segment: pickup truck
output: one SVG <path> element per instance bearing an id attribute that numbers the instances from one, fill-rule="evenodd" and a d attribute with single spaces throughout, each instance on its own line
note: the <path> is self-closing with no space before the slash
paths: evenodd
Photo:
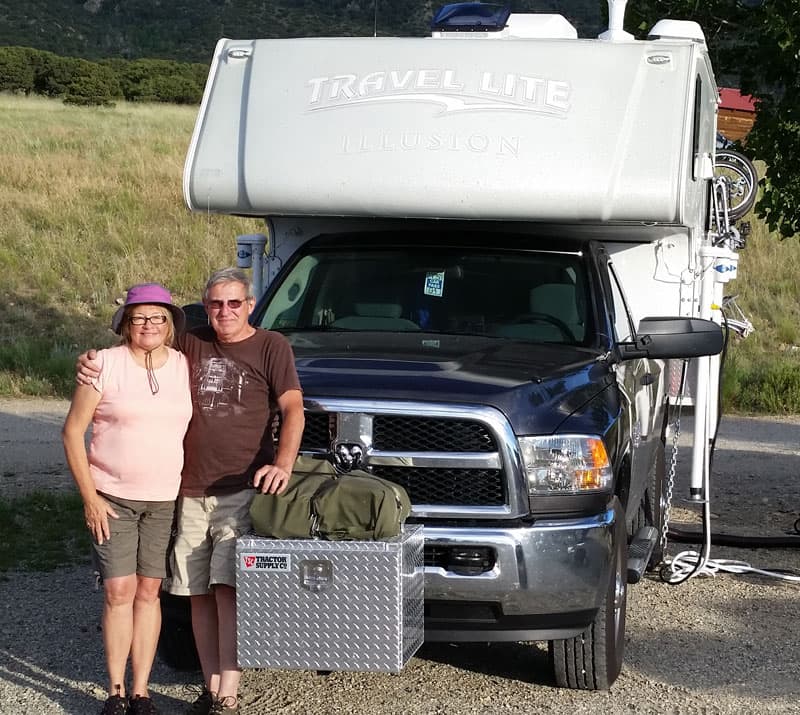
<path id="1" fill-rule="evenodd" d="M 388 234 L 322 235 L 304 245 L 255 309 L 254 324 L 286 334 L 293 346 L 305 397 L 306 427 L 300 453 L 363 468 L 406 487 L 413 504 L 412 521 L 425 524 L 425 638 L 429 641 L 549 641 L 555 677 L 561 686 L 607 688 L 620 671 L 624 645 L 628 545 L 646 525 L 648 559 L 631 564 L 631 578 L 637 580 L 648 560 L 659 563 L 658 545 L 663 524 L 665 402 L 663 358 L 719 352 L 722 333 L 715 324 L 693 319 L 646 320 L 635 330 L 612 262 L 601 244 L 493 231 L 441 227 Z"/>

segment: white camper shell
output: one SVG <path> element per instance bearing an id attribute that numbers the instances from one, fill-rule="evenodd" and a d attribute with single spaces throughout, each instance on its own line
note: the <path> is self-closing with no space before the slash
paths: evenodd
<path id="1" fill-rule="evenodd" d="M 614 43 L 591 40 L 539 39 L 483 40 L 391 38 L 333 38 L 280 40 L 222 40 L 218 45 L 186 167 L 184 193 L 191 209 L 253 216 L 302 215 L 650 224 L 696 226 L 704 204 L 714 147 L 717 89 L 711 76 L 704 42 L 677 39 Z"/>

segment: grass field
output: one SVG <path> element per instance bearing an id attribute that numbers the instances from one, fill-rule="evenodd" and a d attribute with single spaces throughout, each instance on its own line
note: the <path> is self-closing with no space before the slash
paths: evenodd
<path id="1" fill-rule="evenodd" d="M 11 570 L 36 571 L 47 571 L 74 564 L 89 562 L 90 538 L 84 522 L 83 504 L 79 493 L 37 493 L 8 500 L 0 499 L 0 573 Z"/>
<path id="2" fill-rule="evenodd" d="M 236 234 L 263 231 L 259 221 L 190 213 L 181 199 L 181 173 L 196 113 L 195 107 L 120 104 L 113 108 L 76 108 L 48 99 L 0 95 L 0 275 L 0 395 L 67 395 L 72 391 L 74 356 L 86 347 L 108 345 L 115 339 L 106 326 L 127 286 L 145 280 L 161 281 L 173 290 L 179 303 L 196 300 L 205 279 L 212 270 L 234 262 Z M 747 340 L 732 340 L 724 377 L 725 408 L 749 412 L 800 413 L 800 243 L 796 240 L 780 241 L 751 216 L 753 230 L 740 261 L 739 278 L 727 287 L 757 329 Z"/>
<path id="3" fill-rule="evenodd" d="M 106 327 L 127 286 L 145 280 L 161 281 L 172 289 L 180 303 L 196 300 L 209 272 L 234 261 L 236 234 L 264 230 L 258 221 L 189 213 L 180 196 L 182 168 L 197 109 L 166 105 L 119 105 L 114 108 L 75 108 L 50 99 L 0 95 L 0 270 L 3 278 L 0 291 L 0 394 L 64 395 L 70 393 L 75 353 L 86 346 L 108 344 L 115 338 Z"/>

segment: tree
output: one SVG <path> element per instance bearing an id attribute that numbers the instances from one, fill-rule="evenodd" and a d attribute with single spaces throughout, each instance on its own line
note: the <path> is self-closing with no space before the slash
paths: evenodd
<path id="1" fill-rule="evenodd" d="M 121 91 L 119 83 L 115 74 L 111 68 L 84 60 L 75 60 L 73 76 L 67 86 L 66 95 L 64 99 L 64 103 L 88 106 L 113 106 L 113 99 L 121 97 Z"/>
<path id="2" fill-rule="evenodd" d="M 184 63 L 165 60 L 141 59 L 127 62 L 116 61 L 114 65 L 125 98 L 129 101 L 168 102 L 183 104 L 198 104 L 201 99 L 208 66 Z"/>
<path id="3" fill-rule="evenodd" d="M 0 47 L 0 91 L 6 91 L 17 93 L 31 94 L 34 90 L 35 74 L 32 58 L 36 51 L 29 48 L 17 47 Z"/>
<path id="4" fill-rule="evenodd" d="M 757 208 L 759 216 L 765 218 L 771 230 L 777 230 L 785 237 L 800 235 L 800 173 L 797 168 L 800 157 L 800 36 L 800 9 L 794 0 L 769 0 L 753 13 L 753 21 L 747 25 L 747 51 L 740 66 L 742 89 L 758 99 L 755 125 L 747 143 L 747 150 L 767 163 L 766 177 L 762 180 L 763 194 Z"/>
<path id="5" fill-rule="evenodd" d="M 49 52 L 38 52 L 34 58 L 35 76 L 35 93 L 51 97 L 63 97 L 68 93 L 69 87 L 75 76 L 78 68 L 78 59 L 69 57 L 61 57 Z"/>
<path id="6" fill-rule="evenodd" d="M 629 24 L 641 35 L 660 17 L 695 20 L 703 27 L 717 74 L 737 84 L 743 93 L 752 95 L 756 101 L 756 121 L 743 149 L 751 157 L 764 161 L 767 167 L 765 176 L 760 180 L 762 195 L 756 206 L 757 215 L 765 220 L 770 229 L 788 237 L 800 234 L 800 172 L 797 167 L 800 160 L 800 8 L 796 0 L 709 0 L 701 4 L 693 0 L 641 0 L 629 14 Z"/>

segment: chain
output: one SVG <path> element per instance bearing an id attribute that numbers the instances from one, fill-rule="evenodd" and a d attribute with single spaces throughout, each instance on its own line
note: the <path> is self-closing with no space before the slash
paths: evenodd
<path id="1" fill-rule="evenodd" d="M 663 555 L 666 553 L 667 541 L 673 496 L 678 454 L 678 444 L 681 428 L 681 410 L 685 384 L 686 366 L 685 360 L 682 369 L 681 381 L 676 404 L 676 413 L 673 431 L 672 447 L 670 461 L 666 498 L 660 543 Z"/>

